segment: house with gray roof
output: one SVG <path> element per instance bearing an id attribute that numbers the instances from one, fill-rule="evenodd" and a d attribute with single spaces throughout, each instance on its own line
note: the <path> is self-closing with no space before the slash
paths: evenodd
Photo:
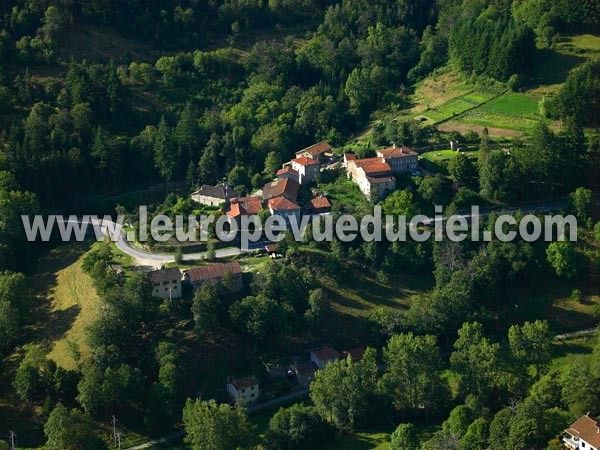
<path id="1" fill-rule="evenodd" d="M 230 199 L 239 196 L 227 183 L 225 183 L 216 186 L 204 185 L 197 191 L 191 194 L 191 199 L 203 205 L 212 206 L 219 206 L 222 204 L 228 204 Z"/>

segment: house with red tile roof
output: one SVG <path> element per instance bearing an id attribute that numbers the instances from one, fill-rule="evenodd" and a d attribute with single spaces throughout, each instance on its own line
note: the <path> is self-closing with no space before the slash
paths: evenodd
<path id="1" fill-rule="evenodd" d="M 230 203 L 225 212 L 228 217 L 234 219 L 238 219 L 242 216 L 248 216 L 257 214 L 264 209 L 259 197 L 238 197 L 230 199 Z"/>
<path id="2" fill-rule="evenodd" d="M 221 284 L 226 276 L 229 276 L 229 283 L 228 290 L 231 292 L 237 292 L 241 290 L 243 286 L 242 273 L 242 269 L 237 261 L 224 263 L 207 265 L 192 269 L 184 270 L 184 280 L 192 285 L 194 291 L 200 288 L 204 283 Z"/>
<path id="3" fill-rule="evenodd" d="M 343 358 L 348 358 L 346 357 L 350 356 L 353 362 L 357 362 L 361 360 L 364 356 L 366 349 L 365 345 L 360 347 L 355 348 L 348 350 L 346 350 L 342 351 L 342 354 Z"/>
<path id="4" fill-rule="evenodd" d="M 276 174 L 276 178 L 279 180 L 286 179 L 284 178 L 289 178 L 299 182 L 299 175 L 298 171 L 293 169 L 292 167 L 288 165 L 289 166 L 284 166 L 283 168 L 278 170 Z"/>
<path id="5" fill-rule="evenodd" d="M 260 393 L 259 387 L 260 383 L 256 376 L 252 375 L 252 376 L 236 379 L 230 376 L 227 381 L 227 392 L 237 404 L 249 405 L 256 402 Z"/>
<path id="6" fill-rule="evenodd" d="M 391 148 L 386 148 L 377 151 L 377 156 L 382 158 L 390 165 L 392 173 L 399 173 L 410 172 L 417 169 L 418 161 L 418 153 L 410 148 L 405 146 L 398 147 L 394 144 Z"/>
<path id="7" fill-rule="evenodd" d="M 297 159 L 304 156 L 321 162 L 324 156 L 334 148 L 328 143 L 323 141 L 318 143 L 314 144 L 295 153 Z"/>
<path id="8" fill-rule="evenodd" d="M 573 450 L 600 450 L 600 421 L 586 414 L 573 423 L 569 428 L 565 430 L 566 435 L 563 438 L 563 442 L 566 448 Z"/>
<path id="9" fill-rule="evenodd" d="M 344 153 L 343 163 L 343 167 L 347 167 L 349 161 L 353 161 L 357 159 L 357 158 L 356 154 L 352 153 Z"/>
<path id="10" fill-rule="evenodd" d="M 395 179 L 392 175 L 392 169 L 384 157 L 379 156 L 371 158 L 348 160 L 347 165 L 347 176 L 356 183 L 361 191 L 368 197 L 372 199 L 383 199 L 387 194 L 395 189 Z"/>
<path id="11" fill-rule="evenodd" d="M 298 224 L 300 221 L 300 213 L 301 209 L 299 205 L 293 200 L 285 197 L 277 197 L 271 199 L 267 202 L 268 208 L 272 215 L 277 215 L 284 218 L 288 224 L 291 220 L 295 220 Z"/>
<path id="12" fill-rule="evenodd" d="M 320 163 L 318 160 L 310 158 L 306 156 L 301 156 L 301 157 L 291 160 L 291 168 L 299 173 L 299 184 L 309 184 L 313 182 L 318 180 L 320 176 Z"/>
<path id="13" fill-rule="evenodd" d="M 331 362 L 339 360 L 341 356 L 336 350 L 328 346 L 326 346 L 318 350 L 315 350 L 310 353 L 310 359 L 319 369 L 323 369 Z"/>
<path id="14" fill-rule="evenodd" d="M 284 197 L 296 201 L 300 185 L 297 181 L 290 178 L 286 178 L 278 180 L 266 184 L 263 188 L 263 199 L 267 201 L 273 198 Z"/>
<path id="15" fill-rule="evenodd" d="M 331 210 L 331 204 L 328 198 L 324 196 L 320 196 L 310 200 L 309 205 L 307 205 L 307 209 L 313 214 L 320 214 L 332 211 Z"/>

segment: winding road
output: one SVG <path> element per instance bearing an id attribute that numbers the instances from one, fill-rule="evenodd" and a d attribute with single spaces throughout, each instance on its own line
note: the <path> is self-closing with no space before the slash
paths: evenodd
<path id="1" fill-rule="evenodd" d="M 133 239 L 128 239 L 127 232 L 120 224 L 107 220 L 91 217 L 89 222 L 100 234 L 96 233 L 97 238 L 108 235 L 114 236 L 112 239 L 117 248 L 134 259 L 137 264 L 142 266 L 159 267 L 174 261 L 174 255 L 153 252 L 140 249 L 132 245 Z M 518 212 L 541 214 L 566 208 L 565 200 L 498 208 L 481 208 L 479 217 L 488 217 L 493 211 Z M 260 250 L 271 242 L 262 240 L 258 242 L 250 243 L 247 249 L 231 247 L 216 250 L 216 257 L 223 258 L 234 256 L 244 253 Z M 185 261 L 204 259 L 207 255 L 206 251 L 182 255 Z M 426 226 L 434 226 L 444 219 L 429 217 L 421 223 Z M 63 222 L 70 225 L 81 224 L 81 219 L 75 220 L 71 218 Z M 474 216 L 468 213 L 456 215 L 470 221 Z"/>

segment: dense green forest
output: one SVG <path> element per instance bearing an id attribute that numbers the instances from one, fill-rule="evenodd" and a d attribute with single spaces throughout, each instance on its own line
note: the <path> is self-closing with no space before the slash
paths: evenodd
<path id="1" fill-rule="evenodd" d="M 0 5 L 0 357 L 0 431 L 4 433 L 3 414 L 25 435 L 24 445 L 63 450 L 106 448 L 108 419 L 117 413 L 126 429 L 144 436 L 155 435 L 185 424 L 191 449 L 269 448 L 276 449 L 324 448 L 332 438 L 402 421 L 390 439 L 392 449 L 544 449 L 578 414 L 599 413 L 600 373 L 597 343 L 593 358 L 553 372 L 553 333 L 547 320 L 516 320 L 514 298 L 538 289 L 548 278 L 576 292 L 582 284 L 591 298 L 598 293 L 600 227 L 594 197 L 600 171 L 600 60 L 588 58 L 572 69 L 554 93 L 541 99 L 539 124 L 508 142 L 493 142 L 488 131 L 462 136 L 395 115 L 409 106 L 413 87 L 447 66 L 472 83 L 516 93 L 534 84 L 532 73 L 566 34 L 600 32 L 600 3 L 590 0 L 225 0 L 165 1 L 133 0 L 4 0 Z M 280 244 L 285 260 L 263 265 L 239 297 L 209 285 L 177 306 L 153 299 L 149 275 L 134 269 L 121 278 L 105 267 L 120 257 L 113 247 L 99 243 L 86 250 L 80 266 L 98 294 L 98 315 L 85 330 L 85 341 L 68 344 L 76 366 L 68 370 L 52 360 L 36 332 L 39 293 L 29 286 L 37 262 L 49 247 L 25 242 L 20 215 L 114 213 L 118 203 L 106 199 L 160 184 L 185 184 L 184 193 L 167 192 L 150 206 L 153 211 L 171 213 L 194 210 L 187 193 L 200 185 L 227 180 L 241 195 L 262 187 L 296 151 L 321 140 L 368 157 L 376 147 L 399 142 L 416 147 L 444 144 L 458 137 L 478 153 L 476 161 L 458 153 L 440 173 L 421 178 L 399 177 L 398 189 L 381 202 L 385 214 L 430 214 L 439 203 L 454 211 L 476 204 L 495 207 L 535 200 L 564 199 L 581 224 L 582 243 L 470 242 L 461 244 L 345 242 L 300 245 L 287 239 Z M 368 350 L 361 361 L 341 360 L 320 371 L 310 390 L 310 406 L 295 405 L 275 413 L 261 439 L 243 411 L 188 398 L 213 387 L 193 371 L 191 360 L 208 367 L 212 352 L 242 351 L 254 355 L 285 354 L 332 337 L 382 350 Z M 380 306 L 368 312 L 359 343 L 329 325 L 337 289 L 365 272 L 373 286 L 389 286 L 398 275 L 423 277 L 425 285 L 406 310 Z M 338 195 L 333 215 L 371 213 L 373 205 L 367 198 Z M 88 28 L 128 46 L 101 54 L 80 32 Z M 319 190 L 343 189 L 345 176 L 333 170 Z M 434 429 L 425 439 L 412 423 Z M 370 140 L 365 146 L 352 146 L 367 132 Z M 600 316 L 598 303 L 582 304 Z M 348 396 L 332 395 L 341 385 Z M 80 346 L 92 349 L 84 358 Z"/>

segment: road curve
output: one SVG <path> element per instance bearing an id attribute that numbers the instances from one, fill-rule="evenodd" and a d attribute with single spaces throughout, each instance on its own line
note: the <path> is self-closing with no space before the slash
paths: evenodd
<path id="1" fill-rule="evenodd" d="M 134 247 L 127 237 L 127 233 L 119 223 L 107 220 L 91 217 L 89 222 L 94 228 L 94 232 L 99 231 L 100 235 L 96 237 L 109 236 L 119 250 L 133 258 L 138 265 L 145 266 L 160 267 L 166 264 L 174 261 L 174 255 L 152 252 Z M 234 256 L 244 253 L 251 252 L 262 249 L 268 242 L 262 241 L 251 243 L 247 249 L 243 249 L 234 247 L 219 249 L 215 251 L 217 258 L 222 258 Z M 204 259 L 207 257 L 207 252 L 198 252 L 183 255 L 184 261 Z M 75 220 L 71 219 L 62 222 L 73 224 L 80 224 L 81 220 Z"/>
<path id="2" fill-rule="evenodd" d="M 110 235 L 117 248 L 134 259 L 138 265 L 158 267 L 174 261 L 174 255 L 151 252 L 134 247 L 127 237 L 127 233 L 119 223 L 97 218 L 91 218 L 89 222 L 105 236 Z M 509 206 L 501 208 L 482 208 L 479 213 L 479 217 L 486 217 L 495 211 L 504 211 L 508 213 L 519 211 L 540 214 L 563 208 L 567 205 L 565 201 L 553 201 L 541 203 L 516 206 Z M 221 258 L 235 256 L 240 254 L 259 250 L 269 243 L 267 240 L 251 243 L 248 249 L 244 249 L 232 247 L 216 250 L 216 257 Z M 207 252 L 183 254 L 184 261 L 197 260 L 206 258 Z M 435 226 L 442 219 L 435 217 L 430 217 L 422 221 L 423 226 Z M 456 215 L 470 221 L 473 216 L 469 213 Z M 65 223 L 80 223 L 79 220 L 70 219 Z"/>

